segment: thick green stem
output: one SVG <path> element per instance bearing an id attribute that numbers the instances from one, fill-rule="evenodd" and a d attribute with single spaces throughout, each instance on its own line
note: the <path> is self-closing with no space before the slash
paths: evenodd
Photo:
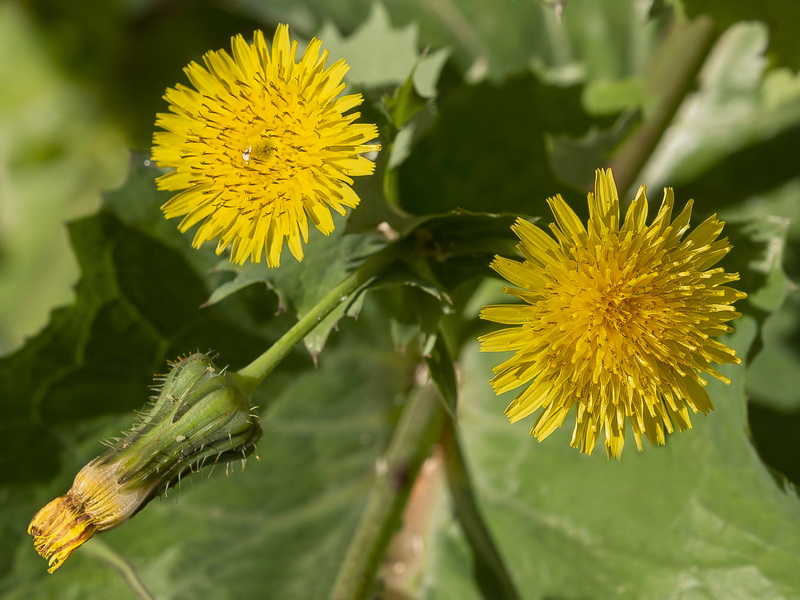
<path id="1" fill-rule="evenodd" d="M 517 600 L 521 597 L 486 525 L 481 514 L 474 495 L 474 489 L 460 445 L 454 423 L 448 420 L 445 424 L 442 436 L 442 446 L 448 486 L 453 503 L 456 518 L 459 522 L 473 554 L 473 569 L 477 585 L 486 599 L 502 598 L 506 600 Z"/>
<path id="2" fill-rule="evenodd" d="M 331 600 L 363 600 L 369 597 L 373 589 L 375 577 L 391 538 L 398 526 L 409 495 L 423 462 L 429 455 L 434 442 L 439 435 L 444 415 L 442 404 L 434 388 L 429 387 L 412 394 L 405 408 L 386 453 L 378 463 L 376 482 L 372 485 L 365 510 L 347 552 L 330 596 Z"/>
<path id="3" fill-rule="evenodd" d="M 130 563 L 105 543 L 95 538 L 84 546 L 84 551 L 87 555 L 91 555 L 111 566 L 121 574 L 130 588 L 137 598 L 141 600 L 155 600 L 154 597 L 147 589 Z"/>
<path id="4" fill-rule="evenodd" d="M 263 354 L 237 372 L 240 382 L 246 393 L 251 393 L 278 364 L 283 360 L 302 339 L 306 336 L 328 315 L 343 302 L 348 299 L 399 257 L 406 247 L 406 242 L 401 240 L 390 245 L 373 255 L 338 285 L 329 292 L 290 329 Z"/>
<path id="5" fill-rule="evenodd" d="M 698 74 L 710 50 L 714 37 L 714 24 L 710 17 L 702 16 L 690 22 L 674 22 L 662 51 L 651 71 L 649 81 L 653 93 L 658 94 L 659 100 L 651 115 L 629 139 L 613 159 L 611 166 L 620 194 L 625 194 L 634 183 L 642 169 L 651 156 L 684 99 L 693 87 Z"/>

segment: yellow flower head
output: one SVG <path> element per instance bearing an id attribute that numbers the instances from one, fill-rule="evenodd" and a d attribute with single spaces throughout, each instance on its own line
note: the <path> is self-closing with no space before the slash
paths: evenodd
<path id="1" fill-rule="evenodd" d="M 654 444 L 665 444 L 665 432 L 692 428 L 687 407 L 705 414 L 713 408 L 700 373 L 707 373 L 726 383 L 730 381 L 715 370 L 710 363 L 741 363 L 733 350 L 711 338 L 733 330 L 725 323 L 740 316 L 731 305 L 747 295 L 725 285 L 738 279 L 738 274 L 725 273 L 723 268 L 711 268 L 732 248 L 726 239 L 717 240 L 725 224 L 713 215 L 688 234 L 692 201 L 672 220 L 673 191 L 668 187 L 654 221 L 647 226 L 648 202 L 642 185 L 620 225 L 619 197 L 610 170 L 596 174 L 595 193 L 588 196 L 589 218 L 586 228 L 560 196 L 547 199 L 557 223 L 549 226 L 556 239 L 522 218 L 513 227 L 524 262 L 496 257 L 491 266 L 507 280 L 523 289 L 504 289 L 526 303 L 483 307 L 481 317 L 512 326 L 481 337 L 483 351 L 515 351 L 514 355 L 494 369 L 493 386 L 498 394 L 528 384 L 505 411 L 512 423 L 543 408 L 531 432 L 541 441 L 561 425 L 574 406 L 576 419 L 571 445 L 590 455 L 602 431 L 608 456 L 618 457 L 622 454 L 627 419 L 640 452 L 643 434 Z"/>
<path id="2" fill-rule="evenodd" d="M 180 192 L 162 206 L 166 218 L 184 216 L 178 228 L 183 231 L 201 222 L 193 241 L 195 248 L 218 236 L 217 254 L 232 245 L 231 260 L 236 263 L 259 262 L 265 250 L 268 266 L 278 266 L 284 241 L 298 261 L 303 257 L 302 241 L 308 242 L 308 220 L 326 235 L 335 230 L 330 208 L 343 215 L 360 202 L 352 188 L 353 176 L 370 175 L 375 164 L 360 154 L 380 150 L 380 145 L 367 143 L 377 137 L 376 125 L 353 123 L 361 114 L 344 114 L 363 102 L 360 93 L 338 97 L 346 85 L 341 80 L 349 68 L 343 59 L 326 68 L 327 50 L 320 55 L 321 41 L 312 38 L 298 63 L 296 41 L 289 40 L 288 25 L 278 26 L 270 51 L 261 32 L 255 31 L 253 44 L 248 44 L 240 34 L 232 39 L 233 57 L 223 50 L 209 52 L 203 56 L 206 68 L 192 61 L 184 70 L 195 89 L 179 84 L 164 94 L 171 112 L 157 115 L 156 125 L 164 130 L 154 134 L 153 160 L 160 166 L 175 169 L 157 179 L 158 189 Z"/>

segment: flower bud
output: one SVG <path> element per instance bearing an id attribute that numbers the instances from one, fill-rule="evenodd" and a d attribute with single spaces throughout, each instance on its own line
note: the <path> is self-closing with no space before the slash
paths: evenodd
<path id="1" fill-rule="evenodd" d="M 151 408 L 125 437 L 80 470 L 67 494 L 50 502 L 34 516 L 27 532 L 34 536 L 34 548 L 49 561 L 49 573 L 57 569 L 72 552 L 98 532 L 106 531 L 122 524 L 186 473 L 193 472 L 206 465 L 245 457 L 252 453 L 262 432 L 250 408 L 250 403 L 237 382 L 237 376 L 216 368 L 210 358 L 203 354 L 194 354 L 173 364 Z"/>

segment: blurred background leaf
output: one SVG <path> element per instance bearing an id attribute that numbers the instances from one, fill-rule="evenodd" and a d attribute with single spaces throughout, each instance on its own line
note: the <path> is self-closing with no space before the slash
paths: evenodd
<path id="1" fill-rule="evenodd" d="M 800 48 L 795 37 L 786 24 L 797 22 L 800 18 L 800 5 L 794 2 L 785 2 L 781 0 L 767 0 L 763 2 L 755 3 L 744 0 L 681 0 L 688 15 L 709 14 L 715 19 L 718 29 L 722 31 L 736 23 L 744 21 L 761 21 L 767 25 L 771 39 L 768 52 L 774 62 L 779 65 L 796 69 L 800 68 Z"/>
<path id="2" fill-rule="evenodd" d="M 9 59 L 0 60 L 0 78 L 6 83 L 0 89 L 0 350 L 7 352 L 21 343 L 24 337 L 36 332 L 45 323 L 50 308 L 72 299 L 71 285 L 77 277 L 77 265 L 69 247 L 64 221 L 88 214 L 98 208 L 100 187 L 117 185 L 124 177 L 128 157 L 123 140 L 91 94 L 70 82 L 60 71 L 18 2 L 2 2 L 0 6 L 0 53 Z"/>
<path id="3" fill-rule="evenodd" d="M 764 53 L 769 40 L 766 28 L 762 23 L 754 22 L 732 26 L 719 38 L 701 72 L 698 91 L 688 98 L 645 169 L 642 177 L 652 185 L 676 185 L 691 182 L 691 188 L 701 188 L 706 180 L 723 177 L 739 180 L 735 198 L 706 193 L 705 203 L 713 206 L 728 205 L 756 191 L 772 188 L 797 175 L 797 162 L 792 159 L 790 149 L 798 147 L 800 139 L 800 77 L 786 69 L 766 71 L 767 63 Z M 765 154 L 772 157 L 768 169 L 762 160 Z"/>

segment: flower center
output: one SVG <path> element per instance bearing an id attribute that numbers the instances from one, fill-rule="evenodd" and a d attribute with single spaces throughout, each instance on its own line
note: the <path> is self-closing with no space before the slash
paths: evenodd
<path id="1" fill-rule="evenodd" d="M 596 378 L 603 372 L 622 374 L 650 344 L 658 344 L 670 319 L 669 311 L 661 294 L 665 291 L 658 285 L 655 273 L 636 264 L 636 260 L 610 246 L 603 252 L 594 253 L 588 250 L 579 253 L 570 269 L 557 278 L 545 304 L 541 305 L 544 319 L 554 330 L 548 350 L 573 364 L 583 361 L 591 365 L 585 372 Z"/>
<path id="2" fill-rule="evenodd" d="M 594 300 L 594 307 L 589 309 L 592 313 L 590 320 L 597 327 L 604 327 L 619 330 L 627 323 L 634 318 L 638 310 L 636 298 L 631 293 L 631 289 L 624 289 L 624 284 L 609 284 L 605 290 L 596 290 L 594 296 L 586 304 L 591 304 Z"/>
<path id="3" fill-rule="evenodd" d="M 262 133 L 260 137 L 253 139 L 241 153 L 242 159 L 245 165 L 252 166 L 260 165 L 265 166 L 270 159 L 275 160 L 278 149 L 276 144 L 271 141 L 269 137 L 265 137 L 266 134 Z"/>
<path id="4" fill-rule="evenodd" d="M 267 184 L 286 180 L 296 176 L 299 172 L 311 167 L 318 167 L 321 163 L 313 143 L 302 131 L 290 127 L 278 119 L 271 126 L 260 129 L 245 137 L 244 141 L 239 143 L 236 149 L 232 148 L 230 156 L 233 164 L 248 173 L 261 175 L 265 179 Z"/>

